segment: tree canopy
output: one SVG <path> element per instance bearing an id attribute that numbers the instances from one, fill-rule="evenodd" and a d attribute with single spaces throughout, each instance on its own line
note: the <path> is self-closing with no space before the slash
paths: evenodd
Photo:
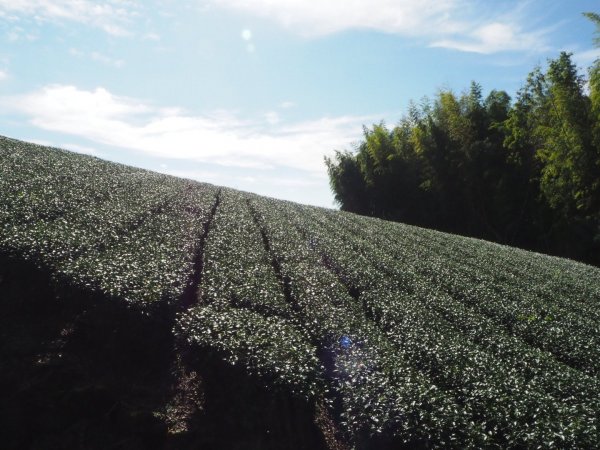
<path id="1" fill-rule="evenodd" d="M 380 123 L 363 129 L 363 138 L 354 152 L 338 151 L 334 157 L 326 159 L 331 185 L 336 200 L 344 210 L 486 239 L 600 264 L 600 60 L 595 61 L 585 76 L 579 73 L 570 53 L 563 52 L 543 69 L 539 67 L 532 71 L 513 101 L 506 92 L 494 90 L 484 97 L 482 87 L 474 81 L 461 95 L 449 90 L 440 90 L 433 100 L 411 105 L 399 124 L 392 128 Z M 585 13 L 597 25 L 599 36 L 594 43 L 600 47 L 600 14 Z"/>

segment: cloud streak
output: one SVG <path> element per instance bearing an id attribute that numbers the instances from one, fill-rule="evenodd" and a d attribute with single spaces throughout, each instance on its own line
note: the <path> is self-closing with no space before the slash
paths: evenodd
<path id="1" fill-rule="evenodd" d="M 462 36 L 442 39 L 432 42 L 429 46 L 483 54 L 489 54 L 507 51 L 536 51 L 547 50 L 548 46 L 544 42 L 545 30 L 534 32 L 524 32 L 519 25 L 507 23 L 493 22 L 479 27 L 466 33 Z"/>
<path id="2" fill-rule="evenodd" d="M 500 3 L 496 5 L 478 0 L 336 0 L 320 1 L 288 0 L 204 0 L 222 8 L 251 14 L 273 20 L 286 28 L 306 37 L 317 37 L 349 30 L 371 30 L 423 39 L 431 46 L 480 53 L 494 53 L 504 51 L 540 50 L 545 49 L 545 31 L 528 31 L 522 9 L 517 7 L 511 13 L 505 13 L 510 6 Z M 489 11 L 475 16 L 472 11 Z"/>
<path id="3" fill-rule="evenodd" d="M 421 0 L 417 1 L 397 0 L 332 0 L 316 2 L 309 2 L 301 0 L 211 0 L 213 4 L 225 8 L 241 11 L 275 20 L 286 27 L 307 36 L 318 36 L 330 34 L 350 29 L 372 29 L 395 33 L 403 33 L 416 34 L 425 27 L 445 26 L 443 19 L 456 8 L 457 0 Z"/>
<path id="4" fill-rule="evenodd" d="M 128 0 L 96 1 L 84 0 L 0 0 L 0 17 L 14 22 L 24 18 L 33 19 L 37 22 L 75 22 L 98 28 L 111 35 L 118 36 L 125 36 L 131 34 L 127 29 L 127 25 L 136 14 L 137 4 Z"/>
<path id="5" fill-rule="evenodd" d="M 595 61 L 600 59 L 600 48 L 595 48 L 582 51 L 573 51 L 573 58 L 578 65 L 582 67 L 586 67 L 596 62 Z"/>
<path id="6" fill-rule="evenodd" d="M 113 58 L 99 52 L 95 51 L 89 53 L 79 50 L 75 48 L 69 48 L 69 54 L 74 57 L 79 58 L 88 58 L 93 61 L 98 62 L 104 65 L 116 68 L 122 68 L 125 64 L 125 60 Z"/>
<path id="7" fill-rule="evenodd" d="M 39 90 L 23 95 L 0 98 L 0 107 L 7 113 L 25 115 L 31 124 L 41 129 L 84 138 L 93 143 L 132 150 L 151 156 L 274 172 L 280 167 L 302 171 L 309 177 L 326 178 L 323 156 L 332 154 L 335 149 L 346 148 L 361 137 L 362 124 L 374 121 L 375 117 L 357 116 L 328 117 L 291 124 L 275 123 L 269 115 L 259 120 L 246 120 L 227 112 L 217 112 L 210 114 L 189 114 L 179 108 L 161 108 L 139 100 L 115 95 L 103 88 L 84 90 L 68 85 L 49 85 Z"/>

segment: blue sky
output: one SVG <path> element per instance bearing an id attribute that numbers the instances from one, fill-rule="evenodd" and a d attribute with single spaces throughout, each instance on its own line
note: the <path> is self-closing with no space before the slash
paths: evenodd
<path id="1" fill-rule="evenodd" d="M 504 88 L 513 97 L 533 67 L 567 49 L 584 71 L 600 54 L 592 45 L 594 26 L 580 14 L 585 11 L 600 12 L 598 1 L 531 0 L 525 1 L 441 0 L 173 0 L 156 1 L 114 0 L 0 0 L 0 135 L 56 146 L 153 170 L 309 204 L 334 207 L 323 159 L 337 149 L 350 149 L 361 136 L 362 126 L 385 120 L 391 126 L 400 119 L 409 101 L 434 96 L 437 90 L 448 88 L 460 93 L 474 79 L 487 91 Z"/>

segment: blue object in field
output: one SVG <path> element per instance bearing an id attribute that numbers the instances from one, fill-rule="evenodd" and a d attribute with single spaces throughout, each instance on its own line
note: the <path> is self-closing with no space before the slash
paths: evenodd
<path id="1" fill-rule="evenodd" d="M 340 339 L 340 344 L 343 348 L 347 349 L 348 348 L 352 345 L 352 340 L 347 336 L 342 336 Z"/>

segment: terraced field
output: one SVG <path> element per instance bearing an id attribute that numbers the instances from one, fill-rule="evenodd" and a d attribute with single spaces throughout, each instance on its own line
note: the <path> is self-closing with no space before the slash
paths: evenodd
<path id="1" fill-rule="evenodd" d="M 208 353 L 273 391 L 306 403 L 318 416 L 325 448 L 597 448 L 599 444 L 600 376 L 600 270 L 590 266 L 476 240 L 325 209 L 296 204 L 144 171 L 92 158 L 3 138 L 0 142 L 0 256 L 35 266 L 46 273 L 56 286 L 68 287 L 126 307 L 140 315 L 165 314 L 176 351 L 186 359 Z"/>

